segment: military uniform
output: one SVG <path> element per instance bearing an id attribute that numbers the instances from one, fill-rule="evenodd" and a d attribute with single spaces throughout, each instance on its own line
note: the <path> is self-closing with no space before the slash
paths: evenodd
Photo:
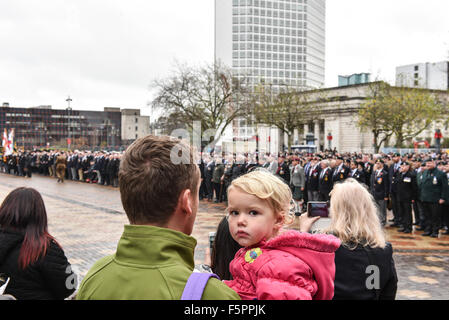
<path id="1" fill-rule="evenodd" d="M 320 201 L 324 201 L 326 202 L 330 200 L 330 196 L 329 195 L 333 188 L 333 181 L 332 179 L 333 173 L 332 169 L 328 167 L 322 170 L 319 176 L 319 199 Z"/>
<path id="2" fill-rule="evenodd" d="M 385 199 L 389 197 L 389 193 L 388 172 L 382 168 L 381 170 L 374 170 L 371 176 L 370 186 L 370 190 L 375 200 L 379 210 L 379 217 L 382 225 L 386 225 L 386 201 Z"/>
<path id="3" fill-rule="evenodd" d="M 350 169 L 346 166 L 344 164 L 335 168 L 333 174 L 333 182 L 334 184 L 345 180 L 348 178 Z"/>
<path id="4" fill-rule="evenodd" d="M 441 207 L 439 203 L 439 199 L 447 199 L 448 187 L 448 180 L 447 175 L 436 168 L 424 171 L 420 178 L 420 195 L 424 211 L 424 226 L 425 232 L 423 235 L 427 236 L 438 237 L 439 229 L 441 225 Z"/>
<path id="5" fill-rule="evenodd" d="M 413 222 L 412 217 L 412 201 L 416 201 L 418 194 L 418 189 L 415 172 L 411 170 L 400 173 L 398 177 L 397 186 L 397 196 L 399 203 L 399 213 L 402 222 L 403 228 L 398 230 L 406 233 L 411 233 L 412 229 Z"/>
<path id="6" fill-rule="evenodd" d="M 214 169 L 212 177 L 212 181 L 214 192 L 215 190 L 215 201 L 216 203 L 221 202 L 221 195 L 223 191 L 222 188 L 222 184 L 221 179 L 224 173 L 225 166 L 221 163 L 216 163 Z"/>
<path id="7" fill-rule="evenodd" d="M 398 163 L 394 163 L 388 168 L 389 173 L 390 195 L 392 203 L 392 209 L 394 218 L 394 222 L 393 226 L 394 226 L 398 227 L 402 225 L 401 216 L 399 210 L 398 188 L 398 184 L 400 172 L 400 167 L 401 163 L 399 161 Z"/>
<path id="8" fill-rule="evenodd" d="M 355 169 L 351 172 L 350 177 L 356 180 L 360 183 L 362 184 L 366 184 L 366 182 L 365 173 L 363 171 L 356 169 Z"/>
<path id="9" fill-rule="evenodd" d="M 307 178 L 306 183 L 308 195 L 308 200 L 309 202 L 314 201 L 318 201 L 319 199 L 319 178 L 321 170 L 321 168 L 318 163 L 316 165 L 310 168 L 308 177 Z"/>
<path id="10" fill-rule="evenodd" d="M 55 161 L 56 167 L 56 174 L 58 178 L 58 182 L 64 182 L 64 180 L 66 169 L 67 163 L 67 159 L 65 155 L 59 155 L 56 159 L 56 163 Z"/>

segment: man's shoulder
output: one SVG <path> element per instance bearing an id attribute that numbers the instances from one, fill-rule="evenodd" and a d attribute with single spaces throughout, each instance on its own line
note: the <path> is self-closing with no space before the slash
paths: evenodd
<path id="1" fill-rule="evenodd" d="M 205 300 L 240 300 L 239 295 L 235 291 L 219 280 L 215 278 L 211 278 L 208 282 L 205 288 L 202 299 Z"/>
<path id="2" fill-rule="evenodd" d="M 106 256 L 102 258 L 96 262 L 94 264 L 89 270 L 85 277 L 84 278 L 80 286 L 79 291 L 77 295 L 77 299 L 83 299 L 88 297 L 84 297 L 88 290 L 86 288 L 91 281 L 95 281 L 96 276 L 98 276 L 104 268 L 110 264 L 113 260 L 114 256 L 110 255 L 111 256 Z"/>

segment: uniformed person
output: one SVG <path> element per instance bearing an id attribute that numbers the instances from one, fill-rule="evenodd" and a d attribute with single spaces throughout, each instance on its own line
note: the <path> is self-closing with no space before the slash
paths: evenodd
<path id="1" fill-rule="evenodd" d="M 439 230 L 441 226 L 441 205 L 444 204 L 447 197 L 448 187 L 447 175 L 436 168 L 435 160 L 431 159 L 426 162 L 426 170 L 421 177 L 420 188 L 421 186 L 421 200 L 423 204 L 424 214 L 424 226 L 425 232 L 422 236 L 430 236 L 436 238 L 439 234 Z"/>
<path id="2" fill-rule="evenodd" d="M 330 166 L 329 160 L 325 160 L 321 161 L 321 171 L 319 177 L 319 200 L 322 201 L 326 202 L 330 200 L 330 196 L 329 195 L 333 188 L 333 179 L 332 181 L 333 172 Z"/>
<path id="3" fill-rule="evenodd" d="M 356 160 L 352 160 L 350 163 L 350 172 L 349 176 L 354 179 L 358 181 L 359 183 L 364 184 L 366 183 L 365 175 L 362 168 L 361 167 L 363 168 L 363 164 L 358 165 L 360 164 Z"/>
<path id="4" fill-rule="evenodd" d="M 402 224 L 402 228 L 398 229 L 399 232 L 410 233 L 412 232 L 413 221 L 412 214 L 412 202 L 416 201 L 418 194 L 418 189 L 415 172 L 411 168 L 410 163 L 406 162 L 401 163 L 400 173 L 398 177 L 397 186 L 397 193 L 399 204 L 399 214 L 401 217 Z"/>
<path id="5" fill-rule="evenodd" d="M 385 226 L 386 224 L 386 207 L 389 196 L 389 192 L 388 173 L 384 168 L 384 160 L 378 159 L 374 166 L 372 176 L 371 174 L 370 190 L 374 198 L 379 210 L 379 217 L 382 225 Z"/>
<path id="6" fill-rule="evenodd" d="M 399 206 L 398 191 L 397 187 L 399 179 L 401 163 L 401 158 L 399 153 L 393 154 L 392 162 L 388 169 L 389 177 L 390 196 L 392 203 L 392 208 L 394 219 L 392 227 L 401 227 L 402 225 L 401 216 L 399 212 Z"/>
<path id="7" fill-rule="evenodd" d="M 319 199 L 319 177 L 321 170 L 321 168 L 317 157 L 314 157 L 311 164 L 308 175 L 306 178 L 306 184 L 308 195 L 308 202 L 312 202 L 320 200 Z"/>
<path id="8" fill-rule="evenodd" d="M 64 152 L 62 150 L 61 154 L 56 157 L 56 163 L 55 161 L 56 167 L 56 174 L 58 178 L 58 183 L 61 182 L 63 184 L 66 171 L 67 161 L 67 157 L 66 157 Z"/>
<path id="9" fill-rule="evenodd" d="M 449 192 L 447 192 L 445 200 L 445 202 L 442 207 L 443 222 L 445 223 L 447 230 L 442 234 L 446 235 L 449 235 Z M 445 162 L 444 164 L 443 162 L 444 167 L 443 170 L 447 177 L 448 187 L 449 189 L 449 162 Z"/>
<path id="10" fill-rule="evenodd" d="M 333 173 L 333 182 L 334 184 L 340 182 L 341 182 L 347 179 L 349 174 L 349 170 L 350 170 L 346 165 L 345 166 L 343 161 L 344 161 L 343 157 L 337 157 L 336 162 L 336 166 Z"/>
<path id="11" fill-rule="evenodd" d="M 292 159 L 292 165 L 290 177 L 290 185 L 293 189 L 292 194 L 293 199 L 295 203 L 295 214 L 299 216 L 302 211 L 302 202 L 304 198 L 305 182 L 305 177 L 304 168 L 301 166 L 299 157 L 294 156 Z"/>

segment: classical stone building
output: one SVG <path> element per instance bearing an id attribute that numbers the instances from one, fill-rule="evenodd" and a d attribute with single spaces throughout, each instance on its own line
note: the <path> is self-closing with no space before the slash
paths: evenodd
<path id="1" fill-rule="evenodd" d="M 295 145 L 305 145 L 307 134 L 313 134 L 315 140 L 315 144 L 318 150 L 331 149 L 335 148 L 340 152 L 364 152 L 373 153 L 374 149 L 373 145 L 374 137 L 371 131 L 361 131 L 357 125 L 358 117 L 358 112 L 369 96 L 371 91 L 370 86 L 376 83 L 361 84 L 342 87 L 327 88 L 309 91 L 306 93 L 323 100 L 319 119 L 296 130 L 293 139 Z M 278 128 L 259 125 L 256 131 L 255 138 L 242 142 L 240 140 L 240 145 L 236 150 L 255 151 L 257 145 L 260 152 L 271 153 L 275 153 L 280 151 L 287 146 L 287 136 L 280 134 Z M 440 129 L 444 137 L 449 137 L 449 130 L 447 120 L 449 115 L 441 115 L 441 120 L 437 121 L 419 136 L 423 138 L 433 138 L 436 129 Z M 449 92 L 441 90 L 426 90 L 439 96 L 440 100 L 449 105 Z M 331 146 L 327 138 L 330 133 L 332 137 Z M 228 140 L 223 142 L 229 148 L 230 141 Z M 255 142 L 258 136 L 258 143 Z M 390 145 L 394 142 L 390 140 Z"/>

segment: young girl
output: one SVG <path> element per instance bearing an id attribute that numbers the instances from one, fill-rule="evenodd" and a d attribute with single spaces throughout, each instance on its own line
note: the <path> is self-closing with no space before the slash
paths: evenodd
<path id="1" fill-rule="evenodd" d="M 234 280 L 224 282 L 237 292 L 242 299 L 249 300 L 328 300 L 333 299 L 335 270 L 334 253 L 340 246 L 340 242 L 336 237 L 329 235 L 314 235 L 292 231 L 287 231 L 280 234 L 281 228 L 293 220 L 290 210 L 292 196 L 290 188 L 280 179 L 268 172 L 256 171 L 240 177 L 233 181 L 228 191 L 228 219 L 230 232 L 234 240 L 244 247 L 238 251 L 230 265 L 230 270 Z M 308 223 L 313 223 L 317 219 L 309 219 Z"/>

